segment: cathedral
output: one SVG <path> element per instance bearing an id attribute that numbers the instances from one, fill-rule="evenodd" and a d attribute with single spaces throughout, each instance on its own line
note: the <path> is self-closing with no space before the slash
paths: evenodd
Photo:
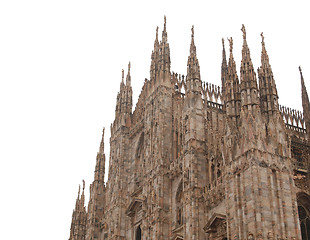
<path id="1" fill-rule="evenodd" d="M 299 67 L 301 82 L 302 112 L 279 105 L 277 89 L 264 40 L 261 33 L 261 66 L 255 71 L 251 58 L 246 36 L 246 28 L 242 25 L 243 42 L 240 74 L 237 73 L 233 52 L 233 39 L 229 38 L 229 52 L 227 58 L 223 39 L 221 74 L 221 87 L 202 81 L 194 38 L 194 28 L 192 28 L 186 76 L 171 72 L 170 52 L 165 18 L 160 41 L 157 28 L 153 51 L 151 55 L 150 78 L 145 80 L 136 105 L 133 111 L 130 63 L 126 77 L 123 70 L 116 102 L 115 118 L 111 126 L 110 150 L 108 180 L 104 182 L 105 171 L 104 130 L 97 155 L 93 181 L 90 186 L 90 195 L 87 209 L 85 205 L 85 181 L 79 191 L 72 217 L 69 240 L 251 240 L 279 239 L 286 240 L 310 240 L 310 104 L 301 69 Z"/>

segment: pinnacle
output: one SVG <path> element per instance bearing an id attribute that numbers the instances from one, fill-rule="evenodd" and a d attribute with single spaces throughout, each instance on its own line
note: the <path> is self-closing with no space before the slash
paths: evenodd
<path id="1" fill-rule="evenodd" d="M 104 153 L 104 138 L 105 128 L 103 128 L 102 137 L 99 150 L 100 153 Z"/>
<path id="2" fill-rule="evenodd" d="M 226 55 L 224 39 L 222 38 L 223 51 L 222 54 L 222 64 L 221 71 L 222 87 L 222 92 L 224 92 L 225 91 L 225 87 L 228 69 L 227 64 Z"/>
<path id="3" fill-rule="evenodd" d="M 309 103 L 309 100 L 307 91 L 304 80 L 301 67 L 299 66 L 300 75 L 301 79 L 302 97 L 303 105 L 307 104 L 306 105 Z"/>
<path id="4" fill-rule="evenodd" d="M 265 46 L 264 37 L 263 32 L 261 33 L 262 41 L 262 47 L 261 60 L 261 64 L 263 68 L 263 66 L 270 67 L 268 54 L 267 53 Z"/>
<path id="5" fill-rule="evenodd" d="M 196 47 L 194 41 L 194 26 L 192 26 L 191 31 L 192 31 L 191 38 L 191 39 L 190 54 L 195 56 L 196 54 Z"/>
<path id="6" fill-rule="evenodd" d="M 167 43 L 167 36 L 166 21 L 166 16 L 164 16 L 164 28 L 162 34 L 162 41 L 163 43 Z"/>

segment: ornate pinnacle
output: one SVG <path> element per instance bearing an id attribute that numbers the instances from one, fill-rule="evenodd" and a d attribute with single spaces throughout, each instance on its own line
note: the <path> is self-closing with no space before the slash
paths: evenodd
<path id="1" fill-rule="evenodd" d="M 122 82 L 124 82 L 124 69 L 122 69 Z"/>
<path id="2" fill-rule="evenodd" d="M 85 183 L 84 179 L 82 180 L 83 184 L 83 193 L 85 188 Z"/>
<path id="3" fill-rule="evenodd" d="M 224 38 L 222 38 L 222 44 L 223 48 L 225 48 L 224 43 Z"/>
<path id="4" fill-rule="evenodd" d="M 244 24 L 242 24 L 242 26 L 241 30 L 243 33 L 243 38 L 245 41 L 246 37 L 246 30 Z"/>
<path id="5" fill-rule="evenodd" d="M 130 69 L 131 65 L 129 60 L 128 67 L 128 76 L 130 73 Z"/>

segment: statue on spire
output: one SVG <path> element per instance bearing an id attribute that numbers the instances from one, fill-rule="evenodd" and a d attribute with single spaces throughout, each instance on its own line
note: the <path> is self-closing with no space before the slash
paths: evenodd
<path id="1" fill-rule="evenodd" d="M 156 30 L 156 39 L 158 42 L 158 33 L 159 27 L 157 25 Z"/>
<path id="2" fill-rule="evenodd" d="M 230 49 L 231 54 L 233 50 L 233 40 L 231 36 L 230 38 L 228 38 Z"/>
<path id="3" fill-rule="evenodd" d="M 192 38 L 194 38 L 194 26 L 193 24 L 191 29 L 192 33 Z"/>
<path id="4" fill-rule="evenodd" d="M 83 192 L 85 188 L 85 183 L 84 179 L 82 180 L 83 184 Z"/>
<path id="5" fill-rule="evenodd" d="M 129 60 L 128 67 L 128 76 L 130 73 L 130 69 L 131 65 Z"/>
<path id="6" fill-rule="evenodd" d="M 264 46 L 265 45 L 263 32 L 260 33 L 262 34 L 260 34 L 262 38 L 262 45 Z"/>
<path id="7" fill-rule="evenodd" d="M 164 15 L 164 31 L 166 31 L 166 15 Z"/>
<path id="8" fill-rule="evenodd" d="M 225 47 L 224 42 L 224 38 L 222 38 L 222 43 L 223 49 Z"/>
<path id="9" fill-rule="evenodd" d="M 243 39 L 246 39 L 246 30 L 244 24 L 242 24 L 242 26 L 241 30 L 243 33 Z"/>
<path id="10" fill-rule="evenodd" d="M 124 82 L 124 69 L 122 69 L 122 82 Z"/>

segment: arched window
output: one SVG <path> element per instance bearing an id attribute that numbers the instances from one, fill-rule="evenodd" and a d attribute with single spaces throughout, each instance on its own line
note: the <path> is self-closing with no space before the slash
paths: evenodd
<path id="1" fill-rule="evenodd" d="M 136 231 L 136 238 L 134 239 L 139 240 L 143 239 L 141 237 L 141 229 L 140 225 L 139 225 Z"/>
<path id="2" fill-rule="evenodd" d="M 298 195 L 298 213 L 299 217 L 302 240 L 309 240 L 310 238 L 310 196 L 309 196 L 306 194 L 303 193 Z"/>

